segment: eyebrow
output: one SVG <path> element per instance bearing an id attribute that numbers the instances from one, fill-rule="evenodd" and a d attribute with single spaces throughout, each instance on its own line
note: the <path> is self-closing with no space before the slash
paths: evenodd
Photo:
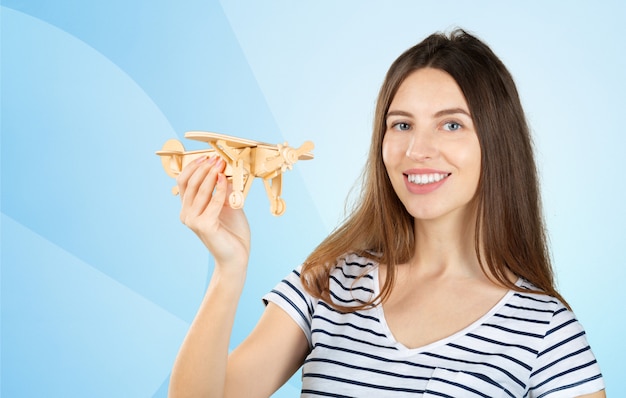
<path id="1" fill-rule="evenodd" d="M 439 117 L 449 115 L 458 114 L 462 114 L 467 116 L 471 118 L 471 116 L 467 111 L 462 108 L 452 108 L 448 109 L 444 109 L 439 111 L 434 114 L 434 117 Z M 400 110 L 396 110 L 394 111 L 389 111 L 386 116 L 386 118 L 393 116 L 399 116 L 412 117 L 413 115 L 409 112 L 404 111 Z"/>
<path id="2" fill-rule="evenodd" d="M 457 114 L 463 114 L 471 118 L 471 116 L 468 111 L 467 111 L 462 108 L 452 108 L 450 109 L 446 109 L 436 112 L 434 116 L 437 117 L 448 115 Z"/>

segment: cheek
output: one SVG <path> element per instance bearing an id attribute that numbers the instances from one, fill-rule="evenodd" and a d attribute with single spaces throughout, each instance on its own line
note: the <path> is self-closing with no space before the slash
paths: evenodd
<path id="1" fill-rule="evenodd" d="M 387 135 L 385 135 L 382 145 L 382 156 L 383 162 L 386 168 L 392 167 L 401 158 L 399 154 L 399 146 L 397 142 L 393 142 L 395 141 Z"/>
<path id="2" fill-rule="evenodd" d="M 482 172 L 482 150 L 479 143 L 477 142 L 476 142 L 472 157 L 472 161 L 477 178 L 480 178 L 480 176 Z"/>
<path id="3" fill-rule="evenodd" d="M 480 147 L 477 142 L 473 147 L 473 149 L 465 154 L 464 164 L 468 174 L 475 180 L 476 186 L 479 180 L 482 173 L 482 162 L 481 151 Z"/>
<path id="4" fill-rule="evenodd" d="M 383 164 L 387 167 L 389 162 L 390 157 L 388 141 L 385 136 L 383 140 L 381 149 L 382 155 Z"/>

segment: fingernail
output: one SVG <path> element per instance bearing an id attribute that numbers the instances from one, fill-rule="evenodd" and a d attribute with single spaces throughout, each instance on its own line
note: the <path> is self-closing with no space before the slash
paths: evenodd
<path id="1" fill-rule="evenodd" d="M 205 155 L 203 155 L 201 156 L 194 161 L 199 164 L 200 163 L 204 162 L 207 158 L 207 156 Z"/>
<path id="2" fill-rule="evenodd" d="M 216 162 L 218 158 L 217 156 L 212 156 L 209 161 L 209 165 L 214 165 Z"/>

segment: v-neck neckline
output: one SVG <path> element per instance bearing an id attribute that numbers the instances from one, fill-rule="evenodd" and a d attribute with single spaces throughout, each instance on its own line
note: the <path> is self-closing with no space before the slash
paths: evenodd
<path id="1" fill-rule="evenodd" d="M 515 292 L 509 289 L 500 300 L 478 319 L 460 330 L 448 336 L 422 346 L 411 348 L 396 340 L 386 320 L 382 303 L 375 306 L 374 310 L 384 332 L 388 339 L 395 348 L 410 355 L 428 351 L 447 344 L 461 337 L 466 335 L 477 328 L 496 313 L 508 302 Z M 372 272 L 374 293 L 375 298 L 380 292 L 379 267 L 375 266 Z M 521 278 L 516 281 L 516 285 L 520 286 L 522 282 Z"/>

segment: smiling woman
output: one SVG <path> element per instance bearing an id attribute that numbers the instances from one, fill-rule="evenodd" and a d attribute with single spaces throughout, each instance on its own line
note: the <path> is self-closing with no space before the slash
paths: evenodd
<path id="1" fill-rule="evenodd" d="M 250 247 L 250 231 L 243 211 L 224 206 L 230 188 L 224 177 L 224 165 L 218 162 L 195 162 L 177 177 L 182 201 L 181 219 L 198 235 L 215 258 L 215 270 L 206 295 L 178 356 L 171 378 L 171 396 L 187 395 L 264 397 L 274 392 L 302 365 L 302 396 L 374 396 L 521 397 L 604 396 L 604 381 L 581 326 L 554 286 L 540 205 L 538 183 L 529 131 L 512 77 L 499 59 L 478 38 L 459 30 L 447 35 L 435 33 L 400 56 L 390 68 L 379 95 L 372 142 L 361 201 L 345 222 L 316 248 L 309 258 L 263 298 L 268 306 L 255 330 L 228 356 L 228 341 L 247 269 Z"/>
<path id="2" fill-rule="evenodd" d="M 470 212 L 470 222 L 475 212 L 475 208 L 468 208 L 476 192 L 481 170 L 481 150 L 469 110 L 462 92 L 452 77 L 439 69 L 423 68 L 411 73 L 400 86 L 387 112 L 387 127 L 382 146 L 382 157 L 393 188 L 406 209 L 414 218 L 423 220 L 446 216 L 459 217 L 462 225 L 469 219 L 459 213 Z"/>

